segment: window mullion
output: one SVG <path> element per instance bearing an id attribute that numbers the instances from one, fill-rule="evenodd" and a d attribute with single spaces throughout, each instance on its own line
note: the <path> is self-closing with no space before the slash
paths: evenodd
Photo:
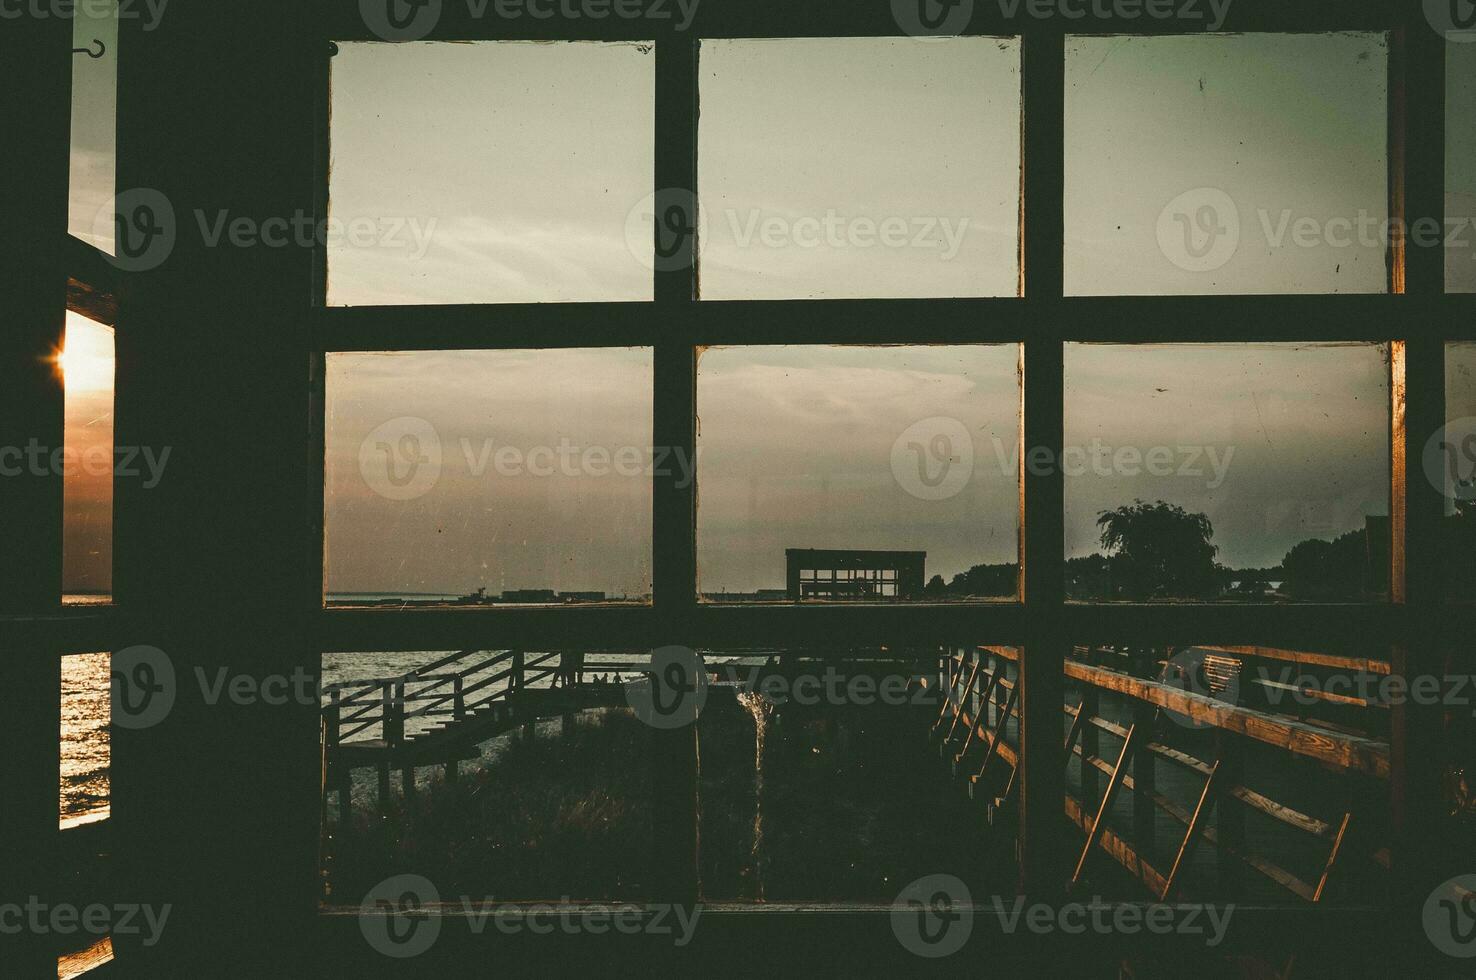
<path id="1" fill-rule="evenodd" d="M 671 457 L 696 460 L 696 349 L 692 343 L 691 314 L 696 284 L 696 264 L 697 40 L 677 33 L 656 42 L 656 80 L 654 214 L 655 254 L 654 293 L 659 323 L 654 355 L 653 436 L 657 459 L 668 460 L 653 473 L 653 598 L 660 644 L 691 642 L 685 630 L 696 599 L 695 525 L 696 481 L 681 479 L 684 467 L 671 465 Z M 652 732 L 653 840 L 651 901 L 691 903 L 697 899 L 697 735 L 695 725 Z"/>
<path id="2" fill-rule="evenodd" d="M 1042 447 L 1059 460 L 1064 434 L 1063 346 L 1059 320 L 1063 290 L 1064 93 L 1064 38 L 1059 32 L 1045 27 L 1025 34 L 1022 55 L 1022 282 L 1029 310 L 1030 334 L 1022 348 L 1021 503 L 1021 589 L 1026 612 L 1026 647 L 1021 659 L 1020 868 L 1023 893 L 1047 899 L 1065 884 L 1066 825 L 1062 818 L 1065 761 L 1061 732 L 1065 643 L 1060 610 L 1064 602 L 1064 483 L 1059 467 L 1034 472 L 1027 464 L 1031 451 Z"/>

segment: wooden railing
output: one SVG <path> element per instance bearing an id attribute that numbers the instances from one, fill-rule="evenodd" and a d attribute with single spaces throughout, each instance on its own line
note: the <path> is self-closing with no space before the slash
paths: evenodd
<path id="1" fill-rule="evenodd" d="M 456 720 L 546 682 L 551 687 L 570 680 L 559 676 L 566 653 L 511 650 L 493 652 L 466 650 L 449 655 L 404 674 L 391 677 L 358 678 L 323 686 L 327 701 L 322 707 L 326 742 L 330 750 L 378 727 L 381 740 L 392 746 L 405 742 L 407 720 L 439 717 Z M 644 664 L 604 662 L 594 666 L 601 672 L 634 673 L 644 669 Z"/>
<path id="2" fill-rule="evenodd" d="M 1064 665 L 1069 689 L 1063 720 L 1068 761 L 1077 760 L 1080 770 L 1080 797 L 1067 790 L 1065 815 L 1084 835 L 1071 875 L 1072 886 L 1081 883 L 1095 852 L 1106 852 L 1160 902 L 1178 895 L 1197 847 L 1206 842 L 1216 849 L 1221 890 L 1238 895 L 1241 870 L 1250 870 L 1301 901 L 1322 902 L 1334 872 L 1347 863 L 1350 826 L 1362 822 L 1361 856 L 1387 868 L 1387 848 L 1376 846 L 1381 816 L 1376 801 L 1389 776 L 1389 744 L 1360 733 L 1358 726 L 1272 712 L 1247 705 L 1264 701 L 1256 665 L 1286 663 L 1327 671 L 1387 674 L 1387 665 L 1377 661 L 1260 647 L 1194 648 L 1230 661 L 1218 667 L 1240 678 L 1235 700 L 1180 688 L 1157 679 L 1166 658 L 1149 653 L 1078 647 Z M 982 793 L 995 810 L 1007 809 L 1018 780 L 1018 740 L 1010 735 L 1010 719 L 1018 720 L 1015 692 L 1019 653 L 1015 648 L 982 646 L 947 650 L 937 678 L 943 697 L 932 735 L 975 795 Z M 1349 789 L 1331 820 L 1304 813 L 1245 784 L 1246 753 L 1251 745 L 1305 760 L 1336 775 Z M 1308 880 L 1273 861 L 1246 835 L 1244 816 L 1254 811 L 1318 849 L 1321 872 Z M 1152 863 L 1156 811 L 1166 814 L 1184 831 L 1168 850 L 1174 857 L 1161 869 Z M 1159 765 L 1173 766 L 1199 788 L 1186 799 L 1174 799 L 1160 788 Z M 1359 698 L 1325 703 L 1362 712 L 1363 731 L 1377 730 L 1387 707 Z M 1131 826 L 1115 825 L 1108 815 L 1124 792 L 1132 797 Z M 1322 705 L 1321 686 L 1307 685 L 1297 692 L 1299 707 Z M 1094 660 L 1132 664 L 1154 676 L 1140 676 L 1098 665 Z M 1102 751 L 1104 733 L 1117 742 L 1116 751 Z M 1104 698 L 1114 702 L 1115 716 L 1103 713 Z M 1205 732 L 1197 737 L 1177 737 L 1196 728 Z M 1182 724 L 1164 721 L 1169 712 Z"/>

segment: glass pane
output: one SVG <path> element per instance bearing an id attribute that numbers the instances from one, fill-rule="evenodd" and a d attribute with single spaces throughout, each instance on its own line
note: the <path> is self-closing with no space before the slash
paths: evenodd
<path id="1" fill-rule="evenodd" d="M 1476 545 L 1476 342 L 1449 343 L 1446 348 L 1446 427 L 1424 446 L 1423 465 L 1427 478 L 1441 488 L 1446 500 L 1446 534 L 1442 536 L 1447 552 L 1442 565 L 1442 574 L 1449 597 L 1466 600 L 1476 599 L 1476 575 L 1467 559 Z"/>
<path id="2" fill-rule="evenodd" d="M 457 652 L 327 654 L 322 659 L 323 710 L 328 738 L 324 809 L 327 833 L 326 898 L 333 904 L 357 905 L 370 893 L 398 902 L 408 891 L 422 902 L 494 901 L 639 899 L 649 884 L 652 814 L 649 732 L 624 692 L 650 661 L 648 652 L 470 650 Z M 389 881 L 401 886 L 391 894 L 376 892 Z"/>
<path id="3" fill-rule="evenodd" d="M 627 222 L 652 190 L 654 166 L 654 58 L 649 44 L 496 42 L 475 44 L 426 42 L 396 44 L 342 43 L 333 61 L 331 207 L 327 228 L 331 305 L 650 300 L 654 233 L 650 220 L 627 236 Z"/>
<path id="4" fill-rule="evenodd" d="M 74 20 L 73 47 L 88 49 L 89 54 L 73 54 L 70 177 L 69 233 L 108 253 L 113 254 L 112 202 L 115 192 L 116 146 L 116 105 L 118 18 L 116 2 L 104 1 L 67 5 Z M 134 15 L 149 18 L 153 8 L 143 3 L 134 8 Z"/>
<path id="5" fill-rule="evenodd" d="M 63 479 L 64 509 L 63 544 L 63 600 L 70 603 L 104 602 L 109 599 L 112 585 L 114 351 L 113 330 L 70 311 L 67 315 L 64 348 L 58 359 L 64 382 L 65 441 Z M 151 452 L 129 460 L 130 468 L 145 484 L 161 475 L 164 460 Z"/>
<path id="6" fill-rule="evenodd" d="M 1065 665 L 1064 729 L 1067 740 L 1067 810 L 1080 831 L 1073 844 L 1084 849 L 1087 829 L 1101 811 L 1104 828 L 1081 864 L 1080 892 L 1111 900 L 1303 906 L 1314 901 L 1325 905 L 1375 907 L 1388 903 L 1389 709 L 1405 689 L 1390 682 L 1388 652 L 1377 648 L 1307 650 L 1273 647 L 1077 644 Z"/>
<path id="7" fill-rule="evenodd" d="M 1456 35 L 1447 45 L 1446 158 L 1446 205 L 1451 234 L 1447 236 L 1446 261 L 1446 287 L 1448 292 L 1476 293 L 1476 195 L 1476 126 L 1471 125 L 1476 116 L 1476 32 Z"/>
<path id="8" fill-rule="evenodd" d="M 89 823 L 110 814 L 110 682 L 108 653 L 90 653 L 62 657 L 60 822 L 63 828 Z"/>
<path id="9" fill-rule="evenodd" d="M 1065 451 L 1060 463 L 1065 479 L 1068 595 L 1080 599 L 1374 600 L 1387 597 L 1389 558 L 1389 392 L 1387 348 L 1375 345 L 1181 345 L 1113 346 L 1071 344 L 1066 349 Z M 1031 465 L 1050 466 L 1054 461 L 1037 457 Z"/>
<path id="10" fill-rule="evenodd" d="M 1006 722 L 1000 748 L 987 746 L 996 729 L 988 722 L 971 734 L 939 698 L 940 650 L 702 650 L 711 679 L 698 721 L 701 890 L 704 901 L 845 903 L 866 902 L 893 906 L 892 926 L 898 942 L 910 952 L 938 956 L 961 946 L 970 928 L 971 902 L 986 908 L 994 895 L 1015 894 L 1013 770 L 1019 743 L 1016 723 Z M 969 718 L 1005 718 L 1006 688 L 978 684 L 966 695 L 956 669 L 960 691 L 948 708 L 963 705 Z M 928 942 L 920 942 L 917 913 L 932 911 L 942 901 L 964 917 L 927 923 Z M 987 688 L 1001 692 L 998 700 L 981 698 Z M 1013 690 L 1016 674 L 1002 679 Z"/>
<path id="11" fill-rule="evenodd" d="M 1068 40 L 1066 78 L 1065 287 L 1073 295 L 1112 295 L 1382 292 L 1387 290 L 1387 41 L 1377 34 L 1078 37 Z"/>
<path id="12" fill-rule="evenodd" d="M 943 600 L 1016 595 L 1019 383 L 1016 345 L 919 348 L 771 347 L 714 348 L 703 352 L 698 366 L 699 438 L 698 562 L 701 594 L 707 600 Z"/>
<path id="13" fill-rule="evenodd" d="M 650 590 L 652 472 L 656 466 L 684 466 L 683 454 L 656 453 L 652 448 L 652 362 L 650 349 L 538 350 L 330 354 L 327 372 L 326 590 L 330 602 L 569 602 L 649 598 Z"/>
<path id="14" fill-rule="evenodd" d="M 1011 296 L 1018 293 L 1020 50 L 1018 39 L 974 37 L 919 43 L 914 39 L 855 38 L 705 41 L 701 50 L 700 194 L 701 294 L 706 299 Z"/>

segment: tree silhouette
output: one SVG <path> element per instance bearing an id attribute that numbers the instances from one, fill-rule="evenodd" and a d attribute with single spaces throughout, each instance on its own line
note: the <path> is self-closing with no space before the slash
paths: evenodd
<path id="1" fill-rule="evenodd" d="M 1219 548 L 1210 542 L 1214 533 L 1210 520 L 1203 513 L 1191 513 L 1160 500 L 1150 504 L 1136 499 L 1133 504 L 1102 512 L 1097 519 L 1102 547 L 1109 557 L 1114 591 L 1126 598 L 1142 599 L 1156 597 L 1205 598 L 1218 594 L 1220 577 L 1214 558 Z"/>
<path id="2" fill-rule="evenodd" d="M 1367 540 L 1364 530 L 1346 532 L 1333 540 L 1310 539 L 1299 542 L 1289 550 L 1282 563 L 1285 576 L 1283 590 L 1290 596 L 1296 599 L 1330 601 L 1359 599 L 1364 591 L 1364 575 L 1367 564 Z"/>

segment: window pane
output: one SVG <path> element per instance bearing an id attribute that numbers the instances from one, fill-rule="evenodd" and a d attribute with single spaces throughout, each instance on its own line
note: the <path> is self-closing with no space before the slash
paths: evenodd
<path id="1" fill-rule="evenodd" d="M 701 294 L 706 299 L 1011 296 L 1018 294 L 1020 76 L 1018 39 L 971 37 L 920 43 L 913 39 L 860 38 L 709 41 L 702 43 L 699 153 L 701 206 Z"/>
<path id="2" fill-rule="evenodd" d="M 330 354 L 327 373 L 326 589 L 332 602 L 447 601 L 565 602 L 648 598 L 650 590 L 652 467 L 682 465 L 680 460 L 653 452 L 651 436 L 652 359 L 650 349 Z"/>
<path id="3" fill-rule="evenodd" d="M 1070 38 L 1067 47 L 1065 246 L 1066 291 L 1071 294 L 1375 293 L 1387 290 L 1387 41 L 1376 34 L 1254 35 Z"/>
<path id="4" fill-rule="evenodd" d="M 1443 539 L 1447 552 L 1441 569 L 1448 596 L 1465 600 L 1476 599 L 1476 575 L 1471 572 L 1467 558 L 1476 542 L 1476 342 L 1449 343 L 1446 348 L 1446 427 L 1424 446 L 1423 464 L 1427 478 L 1441 487 L 1446 499 L 1446 533 Z"/>
<path id="5" fill-rule="evenodd" d="M 114 894 L 110 855 L 113 851 L 108 819 L 110 815 L 110 724 L 111 718 L 110 655 L 104 652 L 64 656 L 61 660 L 59 792 L 59 827 L 66 832 L 58 838 L 60 848 L 56 900 L 80 908 Z M 58 943 L 59 975 L 63 977 L 112 957 L 108 936 L 85 928 L 60 938 Z"/>
<path id="6" fill-rule="evenodd" d="M 649 886 L 652 815 L 650 733 L 626 698 L 627 685 L 651 660 L 647 652 L 562 652 L 472 650 L 457 652 L 327 654 L 322 659 L 322 677 L 328 750 L 324 810 L 328 824 L 326 898 L 333 904 L 357 905 L 391 877 L 405 886 L 381 897 L 397 901 L 409 890 L 425 905 L 469 896 L 472 902 L 639 899 Z"/>
<path id="7" fill-rule="evenodd" d="M 651 299 L 654 230 L 626 235 L 627 218 L 652 191 L 654 160 L 654 57 L 649 44 L 500 42 L 471 44 L 426 42 L 397 44 L 343 43 L 333 61 L 331 207 L 327 234 L 330 269 L 330 305 L 631 300 Z"/>
<path id="8" fill-rule="evenodd" d="M 95 52 L 102 50 L 101 57 L 73 54 L 70 181 L 69 233 L 111 254 L 113 250 L 113 216 L 102 209 L 110 208 L 115 191 L 117 54 L 118 26 L 116 3 L 90 3 L 70 5 L 74 19 L 73 46 Z M 136 8 L 137 15 L 149 17 L 144 6 Z"/>
<path id="9" fill-rule="evenodd" d="M 63 546 L 63 588 L 66 602 L 77 603 L 108 601 L 112 584 L 114 347 L 113 330 L 70 311 L 67 316 L 64 348 L 58 359 L 64 378 L 65 445 L 63 479 L 64 509 Z M 137 464 L 142 473 L 147 459 L 142 457 Z"/>
<path id="10" fill-rule="evenodd" d="M 1156 901 L 1211 902 L 1303 907 L 1313 901 L 1332 906 L 1379 907 L 1388 902 L 1389 709 L 1405 689 L 1390 683 L 1388 651 L 1372 647 L 1340 650 L 1178 645 L 1113 645 L 1078 643 L 1066 662 L 1063 728 L 1067 738 L 1067 809 L 1079 831 L 1073 843 L 1083 848 L 1087 829 L 1109 795 L 1099 840 L 1083 866 L 1082 892 L 1112 901 Z M 1211 778 L 1214 782 L 1194 834 L 1189 829 Z M 1121 759 L 1122 779 L 1111 781 Z"/>
<path id="11" fill-rule="evenodd" d="M 703 352 L 698 368 L 699 454 L 698 558 L 701 593 L 708 600 L 859 599 L 956 599 L 1015 595 L 1018 516 L 1018 348 L 1012 345 L 919 348 L 769 347 L 715 348 Z"/>
<path id="12" fill-rule="evenodd" d="M 939 650 L 703 650 L 712 679 L 699 720 L 700 881 L 704 901 L 844 903 L 865 902 L 906 907 L 909 914 L 894 917 L 897 939 L 906 949 L 919 953 L 912 899 L 987 904 L 993 895 L 1015 895 L 1014 832 L 1008 816 L 990 827 L 984 801 L 1009 795 L 1001 815 L 1012 815 L 1018 783 L 1011 777 L 1019 740 L 1015 720 L 1005 722 L 1001 750 L 989 750 L 993 726 L 969 735 L 967 724 L 954 725 L 938 699 Z M 980 717 L 987 685 L 976 683 L 967 696 L 960 677 L 958 698 L 972 719 Z M 950 940 L 948 923 L 930 923 L 932 936 L 938 947 Z M 1001 692 L 990 718 L 1004 719 L 1005 688 Z M 954 923 L 964 935 L 969 923 Z M 953 935 L 956 949 L 965 936 Z"/>
<path id="13" fill-rule="evenodd" d="M 1065 478 L 1068 594 L 1079 599 L 1220 598 L 1254 600 L 1369 600 L 1387 597 L 1389 558 L 1389 391 L 1386 347 L 1371 345 L 1192 345 L 1110 346 L 1072 344 L 1066 350 L 1065 452 L 1060 462 Z"/>
<path id="14" fill-rule="evenodd" d="M 1447 135 L 1447 172 L 1446 203 L 1448 220 L 1459 227 L 1447 238 L 1446 261 L 1446 287 L 1448 292 L 1476 293 L 1476 228 L 1471 223 L 1476 220 L 1476 129 L 1471 123 L 1476 117 L 1476 42 L 1476 32 L 1454 36 L 1460 39 L 1447 44 L 1447 99 L 1446 103 Z"/>
<path id="15" fill-rule="evenodd" d="M 108 652 L 66 656 L 62 658 L 60 820 L 63 827 L 75 826 L 107 816 L 110 811 L 109 767 L 110 763 L 110 685 Z"/>

